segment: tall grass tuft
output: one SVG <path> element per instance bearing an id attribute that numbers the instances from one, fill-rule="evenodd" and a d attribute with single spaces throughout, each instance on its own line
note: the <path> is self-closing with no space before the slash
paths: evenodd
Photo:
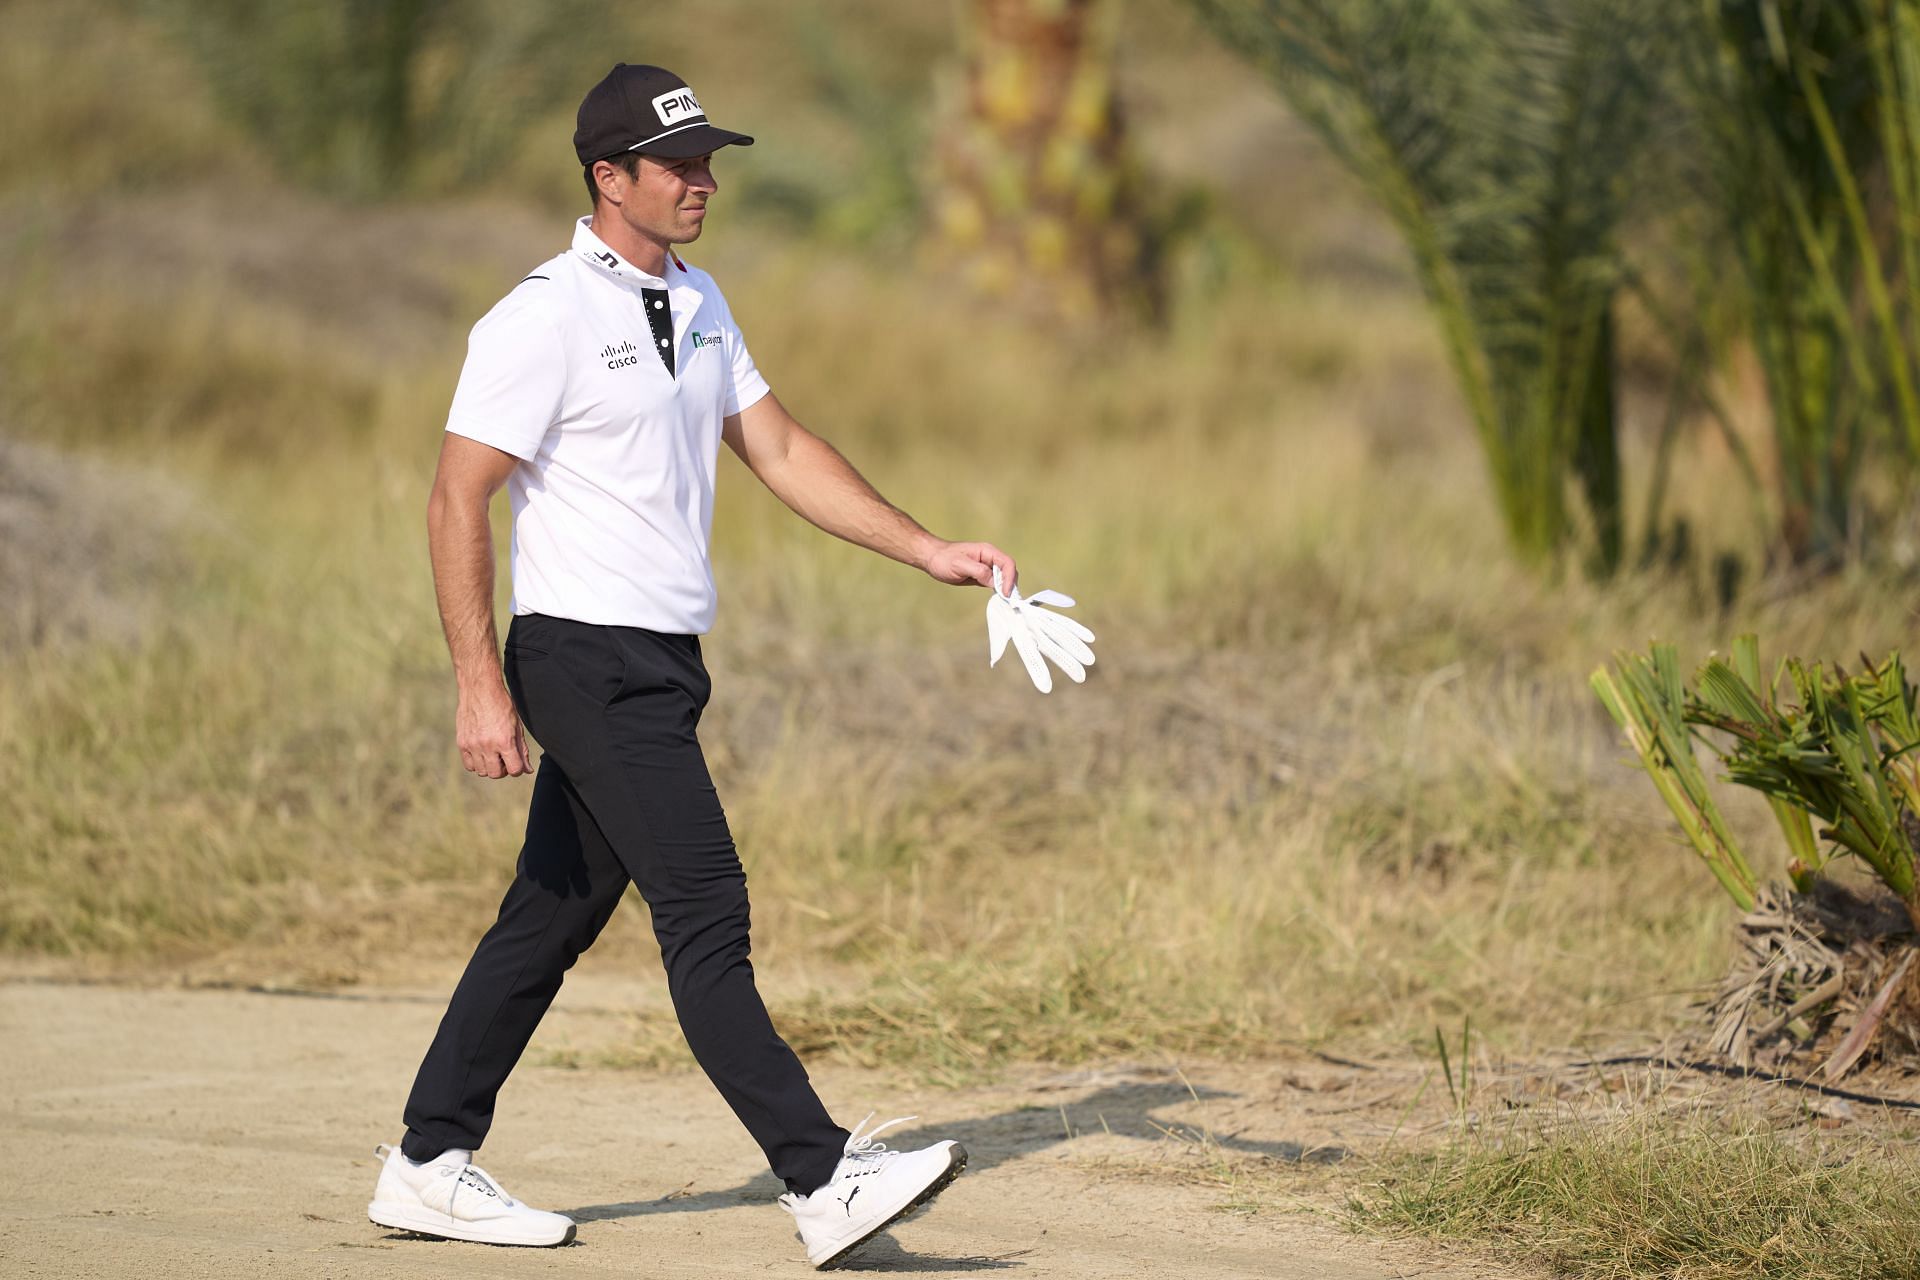
<path id="1" fill-rule="evenodd" d="M 1550 4 L 1499 2 L 1468 7 L 1437 0 L 1191 0 L 1215 31 L 1264 71 L 1390 215 L 1404 239 L 1438 320 L 1454 371 L 1480 436 L 1510 541 L 1537 563 L 1584 539 L 1594 568 L 1615 568 L 1622 551 L 1622 489 L 1616 427 L 1613 303 L 1623 278 L 1617 238 L 1628 209 L 1629 173 L 1646 134 L 1649 79 L 1659 62 L 1654 6 L 1643 0 L 1564 0 Z M 1584 500 L 1584 520 L 1569 498 L 1575 488 Z"/>

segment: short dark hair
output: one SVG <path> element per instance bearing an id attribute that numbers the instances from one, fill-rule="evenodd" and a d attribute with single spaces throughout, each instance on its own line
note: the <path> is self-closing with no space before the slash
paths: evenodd
<path id="1" fill-rule="evenodd" d="M 630 179 L 637 178 L 637 173 L 641 158 L 640 153 L 628 151 L 603 158 L 622 169 Z M 594 166 L 599 160 L 585 166 L 583 170 L 584 181 L 592 205 L 596 207 L 601 196 L 594 178 Z"/>

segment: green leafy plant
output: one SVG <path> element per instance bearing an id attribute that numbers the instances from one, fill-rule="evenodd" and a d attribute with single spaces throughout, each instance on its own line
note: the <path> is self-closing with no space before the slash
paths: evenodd
<path id="1" fill-rule="evenodd" d="M 1809 1049 L 1823 1056 L 1826 1079 L 1839 1079 L 1860 1062 L 1872 1046 L 1909 1057 L 1920 1052 L 1920 977 L 1913 940 L 1920 923 L 1916 860 L 1920 849 L 1920 729 L 1915 692 L 1896 653 L 1855 673 L 1789 658 L 1764 677 L 1755 636 L 1742 635 L 1729 656 L 1711 656 L 1689 684 L 1682 681 L 1672 645 L 1655 645 L 1650 656 L 1624 654 L 1592 676 L 1593 687 L 1633 744 L 1652 780 L 1694 846 L 1742 909 L 1738 952 L 1708 1009 L 1712 1050 L 1745 1067 L 1766 1053 L 1775 1063 Z M 1721 817 L 1694 754 L 1699 742 L 1725 767 L 1727 780 L 1765 795 L 1788 846 L 1792 892 L 1761 885 Z M 1822 874 L 1840 855 L 1851 855 L 1872 871 L 1884 890 L 1864 895 Z"/>
<path id="2" fill-rule="evenodd" d="M 1602 668 L 1591 677 L 1591 684 L 1613 718 L 1621 725 L 1648 775 L 1697 853 L 1742 910 L 1752 909 L 1758 884 L 1754 872 L 1728 827 L 1694 751 L 1694 733 L 1686 718 L 1686 695 L 1675 647 L 1669 644 L 1655 644 L 1649 656 L 1620 654 L 1612 671 Z"/>
<path id="3" fill-rule="evenodd" d="M 1624 654 L 1592 676 L 1592 685 L 1637 752 L 1647 772 L 1697 851 L 1743 910 L 1753 907 L 1756 882 L 1752 867 L 1724 822 L 1693 752 L 1702 741 L 1725 766 L 1728 781 L 1762 792 L 1773 809 L 1790 852 L 1789 873 L 1797 888 L 1807 892 L 1835 855 L 1850 854 L 1866 865 L 1900 900 L 1920 928 L 1920 884 L 1915 877 L 1920 845 L 1920 721 L 1915 693 L 1897 651 L 1878 664 L 1863 660 L 1859 673 L 1786 658 L 1770 677 L 1763 677 L 1756 636 L 1737 639 L 1730 657 L 1712 657 L 1688 687 L 1681 679 L 1673 645 L 1654 645 L 1650 656 Z"/>
<path id="4" fill-rule="evenodd" d="M 1480 437 L 1510 540 L 1525 556 L 1543 562 L 1585 535 L 1594 567 L 1610 571 L 1621 559 L 1622 486 L 1616 433 L 1613 303 L 1624 278 L 1617 237 L 1628 210 L 1629 174 L 1648 134 L 1649 79 L 1660 67 L 1658 7 L 1643 0 L 1491 0 L 1471 5 L 1433 0 L 1191 0 L 1225 41 L 1259 67 L 1389 214 L 1407 244 Z M 1584 500 L 1584 522 L 1570 499 L 1576 489 Z"/>
<path id="5" fill-rule="evenodd" d="M 585 67 L 605 68 L 585 47 L 595 14 L 584 0 L 525 5 L 505 0 L 289 0 L 265 5 L 246 0 L 138 0 L 195 55 L 225 112 L 261 141 L 288 172 L 317 187 L 364 195 L 443 187 L 478 176 L 502 157 L 536 115 L 578 82 Z"/>
<path id="6" fill-rule="evenodd" d="M 1831 557 L 1856 523 L 1863 471 L 1877 452 L 1920 460 L 1920 354 L 1914 326 L 1920 319 L 1920 7 L 1911 0 L 1696 0 L 1672 9 L 1683 113 L 1690 120 L 1714 242 L 1731 251 L 1734 291 L 1715 273 L 1708 288 L 1732 301 L 1763 377 L 1774 431 L 1781 540 L 1796 559 Z"/>

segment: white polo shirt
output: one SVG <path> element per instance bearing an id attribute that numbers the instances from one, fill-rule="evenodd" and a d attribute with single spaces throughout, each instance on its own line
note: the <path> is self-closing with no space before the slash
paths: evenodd
<path id="1" fill-rule="evenodd" d="M 536 268 L 474 326 L 446 429 L 520 458 L 507 481 L 513 515 L 511 610 L 681 634 L 703 634 L 712 628 L 717 606 L 709 544 L 722 421 L 768 394 L 724 298 L 707 273 L 668 260 L 665 279 L 643 272 L 612 251 L 581 218 L 570 249 Z M 664 291 L 667 317 L 650 317 L 645 290 Z M 674 373 L 662 361 L 655 330 L 671 334 Z"/>

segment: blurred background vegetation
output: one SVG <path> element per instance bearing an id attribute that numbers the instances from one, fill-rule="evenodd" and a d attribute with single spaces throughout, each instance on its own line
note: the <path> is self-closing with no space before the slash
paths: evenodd
<path id="1" fill-rule="evenodd" d="M 1914 6 L 1902 1 L 1393 0 L 706 4 L 685 11 L 442 0 L 254 5 L 222 0 L 17 0 L 0 11 L 0 281 L 0 944 L 21 964 L 307 983 L 409 978 L 458 963 L 489 917 L 517 841 L 525 786 L 466 778 L 449 746 L 452 690 L 424 558 L 423 501 L 468 326 L 585 212 L 569 139 L 577 97 L 616 60 L 661 62 L 689 78 L 716 119 L 760 140 L 721 155 L 714 224 L 687 256 L 719 278 L 782 399 L 936 533 L 994 539 L 1021 559 L 1024 582 L 1072 592 L 1103 653 L 1088 684 L 1041 697 L 984 659 L 981 602 L 817 535 L 726 462 L 714 535 L 722 602 L 705 741 L 756 891 L 756 943 L 780 1021 L 809 1049 L 960 1077 L 1008 1057 L 1267 1048 L 1287 1040 L 1404 1049 L 1466 1014 L 1497 1045 L 1518 1049 L 1655 1033 L 1727 962 L 1729 904 L 1678 846 L 1585 681 L 1596 660 L 1656 636 L 1698 653 L 1754 629 L 1775 653 L 1886 652 L 1913 633 L 1920 580 L 1913 323 L 1920 215 Z M 653 965 L 639 912 L 617 921 L 595 962 Z M 1734 799 L 1725 820 L 1752 848 L 1771 849 L 1765 804 Z M 663 1004 L 635 1052 L 648 1062 L 681 1052 Z"/>

